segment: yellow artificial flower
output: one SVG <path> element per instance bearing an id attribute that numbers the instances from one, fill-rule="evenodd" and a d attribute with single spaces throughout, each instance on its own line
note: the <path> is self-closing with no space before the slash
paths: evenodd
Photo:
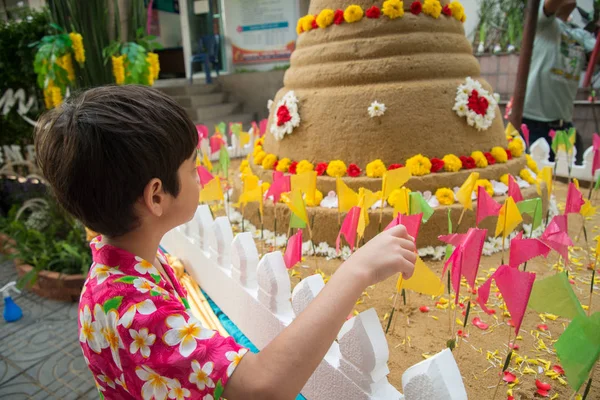
<path id="1" fill-rule="evenodd" d="M 262 165 L 262 162 L 267 155 L 268 154 L 264 151 L 260 151 L 257 155 L 254 156 L 254 164 L 257 165 Z"/>
<path id="2" fill-rule="evenodd" d="M 509 182 L 509 174 L 505 174 L 500 177 L 500 182 L 508 186 Z"/>
<path id="3" fill-rule="evenodd" d="M 261 164 L 263 168 L 269 170 L 274 169 L 274 166 L 277 161 L 277 157 L 273 154 L 267 154 L 263 159 Z"/>
<path id="4" fill-rule="evenodd" d="M 313 207 L 315 206 L 319 206 L 321 202 L 323 199 L 323 193 L 317 189 L 318 190 L 315 190 L 314 200 L 312 201 L 307 198 L 306 201 L 306 205 L 309 206 Z"/>
<path id="5" fill-rule="evenodd" d="M 301 19 L 302 21 L 302 28 L 304 32 L 308 32 L 308 31 L 312 30 L 312 24 L 315 19 L 314 15 L 306 15 Z"/>
<path id="6" fill-rule="evenodd" d="M 381 177 L 385 174 L 386 170 L 386 167 L 382 160 L 378 159 L 367 164 L 366 169 L 366 175 L 369 177 L 373 178 L 377 178 Z"/>
<path id="7" fill-rule="evenodd" d="M 514 139 L 508 143 L 508 149 L 511 153 L 513 157 L 520 157 L 523 153 L 525 149 L 524 146 L 523 142 L 519 139 Z"/>
<path id="8" fill-rule="evenodd" d="M 313 171 L 314 169 L 314 165 L 307 160 L 301 160 L 296 166 L 296 173 L 299 174 L 306 172 Z"/>
<path id="9" fill-rule="evenodd" d="M 391 19 L 395 19 L 404 16 L 404 8 L 403 1 L 395 0 L 385 0 L 382 6 L 382 13 L 387 16 Z"/>
<path id="10" fill-rule="evenodd" d="M 340 160 L 334 160 L 329 163 L 326 171 L 327 175 L 331 176 L 332 177 L 342 177 L 346 174 L 347 168 L 344 162 Z"/>
<path id="11" fill-rule="evenodd" d="M 450 10 L 452 11 L 452 15 L 457 21 L 465 22 L 462 20 L 466 18 L 463 5 L 458 1 L 452 1 L 449 5 Z"/>
<path id="12" fill-rule="evenodd" d="M 406 195 L 405 190 L 410 194 L 412 190 L 403 188 L 401 189 L 396 189 L 391 192 L 390 195 L 387 200 L 388 204 L 393 207 L 394 206 L 400 202 Z"/>
<path id="13" fill-rule="evenodd" d="M 455 197 L 454 193 L 451 189 L 447 188 L 441 188 L 436 191 L 435 195 L 437 199 L 441 205 L 451 205 L 455 203 Z"/>
<path id="14" fill-rule="evenodd" d="M 262 137 L 256 140 L 254 145 L 255 147 L 262 146 L 263 146 L 264 142 L 264 137 Z"/>
<path id="15" fill-rule="evenodd" d="M 432 17 L 437 19 L 441 15 L 442 9 L 442 7 L 439 0 L 424 0 L 422 7 L 422 11 L 423 13 L 431 16 Z"/>
<path id="16" fill-rule="evenodd" d="M 362 8 L 360 6 L 356 5 L 350 5 L 345 9 L 344 14 L 344 20 L 348 23 L 353 23 L 359 21 L 363 18 L 364 12 Z"/>
<path id="17" fill-rule="evenodd" d="M 57 59 L 56 63 L 63 69 L 67 72 L 68 80 L 72 82 L 75 81 L 75 73 L 72 60 L 72 55 L 70 54 L 65 54 Z"/>
<path id="18" fill-rule="evenodd" d="M 114 75 L 116 84 L 119 85 L 123 84 L 125 81 L 125 71 L 124 67 L 125 55 L 120 55 L 122 56 L 112 56 L 112 60 L 113 74 Z"/>
<path id="19" fill-rule="evenodd" d="M 69 38 L 71 39 L 73 52 L 74 52 L 76 62 L 82 65 L 85 61 L 85 50 L 83 44 L 83 40 L 81 34 L 73 32 L 69 34 Z"/>
<path id="20" fill-rule="evenodd" d="M 263 147 L 259 145 L 260 146 L 255 146 L 253 150 L 253 154 L 251 155 L 255 156 L 261 152 L 263 151 Z"/>
<path id="21" fill-rule="evenodd" d="M 443 157 L 444 165 L 444 170 L 448 172 L 456 172 L 462 169 L 462 161 L 456 156 L 452 154 L 448 154 Z"/>
<path id="22" fill-rule="evenodd" d="M 149 84 L 152 85 L 154 81 L 158 78 L 160 70 L 160 67 L 158 54 L 151 52 L 149 52 L 146 59 L 149 65 L 148 69 L 149 75 Z"/>
<path id="23" fill-rule="evenodd" d="M 291 163 L 291 160 L 288 158 L 282 158 L 284 159 L 280 159 L 277 165 L 276 170 L 280 172 L 288 172 L 289 167 Z"/>
<path id="24" fill-rule="evenodd" d="M 317 25 L 321 28 L 325 28 L 329 26 L 333 23 L 335 14 L 334 10 L 330 9 L 323 9 L 318 15 L 316 19 Z"/>
<path id="25" fill-rule="evenodd" d="M 524 180 L 530 184 L 535 184 L 535 179 L 531 173 L 528 169 L 522 169 L 520 172 L 519 176 Z"/>
<path id="26" fill-rule="evenodd" d="M 432 165 L 430 160 L 426 157 L 421 154 L 416 155 L 410 158 L 406 161 L 406 167 L 408 167 L 410 171 L 413 176 L 421 176 L 425 175 L 430 174 Z"/>
<path id="27" fill-rule="evenodd" d="M 525 155 L 527 162 L 527 167 L 535 173 L 537 174 L 539 170 L 537 164 L 529 154 L 527 154 Z"/>
<path id="28" fill-rule="evenodd" d="M 249 161 L 246 159 L 244 159 L 241 163 L 239 169 L 240 172 L 244 172 L 245 169 L 249 167 Z"/>
<path id="29" fill-rule="evenodd" d="M 501 147 L 498 146 L 493 148 L 492 147 L 491 154 L 498 163 L 505 163 L 508 161 L 508 157 L 505 150 Z"/>
<path id="30" fill-rule="evenodd" d="M 485 179 L 478 179 L 475 185 L 474 190 L 477 194 L 478 190 L 479 185 L 480 186 L 484 187 L 485 191 L 491 196 L 495 195 L 494 194 L 494 191 L 493 186 L 489 180 Z"/>
<path id="31" fill-rule="evenodd" d="M 484 168 L 488 166 L 488 162 L 483 152 L 479 151 L 475 151 L 473 152 L 472 152 L 471 156 L 474 160 L 477 167 L 480 168 Z"/>

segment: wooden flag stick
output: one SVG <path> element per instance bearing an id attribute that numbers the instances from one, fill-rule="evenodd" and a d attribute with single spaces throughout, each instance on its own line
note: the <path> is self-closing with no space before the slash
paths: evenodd
<path id="1" fill-rule="evenodd" d="M 592 274 L 590 286 L 590 295 L 588 303 L 588 318 L 591 314 L 591 313 L 593 294 L 594 283 L 596 268 L 596 263 L 598 262 L 595 262 L 593 272 L 592 270 Z"/>
<path id="2" fill-rule="evenodd" d="M 455 233 L 458 233 L 460 226 L 462 222 L 464 216 L 467 209 L 465 208 L 463 208 L 459 218 L 458 223 L 456 228 Z"/>
<path id="3" fill-rule="evenodd" d="M 495 400 L 498 390 L 502 381 L 502 377 L 503 373 L 508 367 L 510 363 L 512 356 L 513 351 L 510 347 L 510 341 L 512 333 L 512 328 L 509 324 L 509 328 L 508 347 L 509 351 L 506 358 L 502 369 L 500 373 L 499 379 L 492 400 Z"/>

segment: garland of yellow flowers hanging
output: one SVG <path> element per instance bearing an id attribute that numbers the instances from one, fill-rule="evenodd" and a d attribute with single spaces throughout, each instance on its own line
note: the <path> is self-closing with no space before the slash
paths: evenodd
<path id="1" fill-rule="evenodd" d="M 136 40 L 133 42 L 119 43 L 121 42 L 113 42 L 102 51 L 106 62 L 111 61 L 113 76 L 117 85 L 128 84 L 140 84 L 152 86 L 154 82 L 159 76 L 160 68 L 158 54 L 154 53 L 153 50 L 162 48 L 154 36 L 143 36 L 143 30 L 138 30 Z"/>

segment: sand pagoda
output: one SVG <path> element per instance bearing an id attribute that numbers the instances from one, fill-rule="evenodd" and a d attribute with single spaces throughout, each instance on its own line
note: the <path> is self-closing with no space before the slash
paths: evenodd
<path id="1" fill-rule="evenodd" d="M 263 181 L 270 181 L 274 169 L 294 173 L 304 159 L 319 171 L 317 187 L 325 196 L 336 189 L 336 175 L 341 175 L 346 185 L 355 190 L 363 187 L 373 191 L 381 190 L 381 174 L 387 169 L 403 165 L 410 166 L 413 174 L 406 187 L 433 197 L 438 189 L 459 187 L 472 172 L 479 172 L 482 179 L 498 182 L 507 172 L 517 177 L 526 169 L 527 163 L 520 139 L 511 145 L 507 139 L 497 99 L 491 86 L 480 77 L 480 66 L 464 33 L 465 11 L 459 1 L 437 0 L 409 1 L 311 0 L 308 16 L 301 17 L 297 29 L 299 36 L 282 88 L 270 104 L 270 117 L 262 149 L 254 152 L 253 170 Z M 436 213 L 422 229 L 419 244 L 425 246 L 438 244 L 436 237 L 447 229 L 447 207 L 452 208 L 455 222 L 462 208 L 457 204 L 436 207 Z M 315 213 L 314 240 L 333 242 L 338 231 L 337 210 L 311 206 L 308 213 Z M 465 226 L 474 226 L 474 215 L 466 215 Z M 386 222 L 392 218 L 393 208 L 384 209 Z M 263 161 L 269 154 L 276 157 L 276 164 Z M 524 189 L 525 196 L 534 195 L 535 187 Z M 370 235 L 376 234 L 377 226 L 370 226 Z M 490 228 L 496 221 L 487 221 Z M 286 171 L 288 163 L 295 164 Z"/>

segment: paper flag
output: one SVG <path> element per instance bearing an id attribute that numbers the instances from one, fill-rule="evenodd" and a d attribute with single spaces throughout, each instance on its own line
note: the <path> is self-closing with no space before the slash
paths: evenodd
<path id="1" fill-rule="evenodd" d="M 213 168 L 212 164 L 209 159 L 207 155 L 205 154 L 204 153 L 202 163 L 206 168 L 209 172 L 213 170 Z"/>
<path id="2" fill-rule="evenodd" d="M 409 280 L 403 280 L 400 286 L 400 290 L 403 288 L 407 290 L 411 290 L 415 292 L 427 295 L 436 296 L 443 294 L 444 286 L 438 276 L 430 269 L 427 266 L 420 257 L 418 257 L 415 266 L 413 274 Z"/>
<path id="3" fill-rule="evenodd" d="M 535 198 L 533 199 L 525 200 L 518 203 L 517 206 L 521 214 L 526 214 L 532 217 L 532 227 L 535 231 L 541 224 L 543 215 L 543 209 L 542 202 L 541 198 Z"/>
<path id="4" fill-rule="evenodd" d="M 301 192 L 298 188 L 294 190 L 292 190 L 290 198 L 285 201 L 287 205 L 295 216 L 305 224 L 308 224 L 308 217 L 306 209 L 304 200 Z"/>
<path id="5" fill-rule="evenodd" d="M 534 284 L 528 306 L 539 313 L 551 313 L 565 318 L 572 319 L 579 315 L 586 315 L 570 283 L 566 273 L 561 272 L 537 281 Z"/>
<path id="6" fill-rule="evenodd" d="M 211 181 L 214 177 L 204 166 L 200 165 L 198 166 L 197 167 L 197 172 L 199 176 L 200 182 L 201 185 L 204 186 Z"/>
<path id="7" fill-rule="evenodd" d="M 239 136 L 240 144 L 242 147 L 247 145 L 250 141 L 250 134 L 247 132 L 241 132 Z"/>
<path id="8" fill-rule="evenodd" d="M 529 129 L 526 124 L 522 124 L 521 126 L 521 130 L 526 143 L 528 149 L 530 146 L 530 133 Z"/>
<path id="9" fill-rule="evenodd" d="M 336 250 L 338 254 L 340 252 L 341 240 L 341 236 L 343 235 L 350 247 L 352 251 L 354 250 L 357 233 L 358 224 L 360 216 L 361 211 L 360 207 L 355 206 L 349 211 L 345 217 L 341 227 L 340 231 L 336 240 Z"/>
<path id="10" fill-rule="evenodd" d="M 404 215 L 408 215 L 410 210 L 410 190 L 404 187 L 397 190 L 401 191 L 397 201 L 394 205 L 394 215 L 400 214 Z"/>
<path id="11" fill-rule="evenodd" d="M 439 240 L 456 247 L 453 253 L 460 253 L 460 256 L 457 255 L 454 261 L 460 261 L 460 274 L 465 277 L 470 286 L 473 288 L 475 287 L 477 274 L 482 254 L 484 244 L 487 237 L 487 229 L 470 228 L 466 234 L 455 234 L 439 236 Z M 447 267 L 450 263 L 446 263 L 442 273 L 444 275 Z M 458 267 L 454 263 L 452 267 Z"/>
<path id="12" fill-rule="evenodd" d="M 307 227 L 307 223 L 301 219 L 295 214 L 291 212 L 289 227 L 292 228 L 304 229 Z"/>
<path id="13" fill-rule="evenodd" d="M 376 202 L 380 200 L 381 196 L 381 192 L 379 192 L 375 193 L 368 189 L 364 188 L 360 188 L 358 193 L 359 199 L 362 195 L 364 198 L 364 206 L 367 210 L 371 208 Z"/>
<path id="14" fill-rule="evenodd" d="M 238 122 L 238 123 L 229 122 L 229 131 L 230 135 L 234 135 L 238 137 L 239 137 L 243 129 L 243 124 Z"/>
<path id="15" fill-rule="evenodd" d="M 409 168 L 403 167 L 404 168 L 399 168 L 385 172 L 383 177 L 382 184 L 383 199 L 387 200 L 391 192 L 402 187 L 412 176 Z"/>
<path id="16" fill-rule="evenodd" d="M 554 217 L 542 235 L 540 239 L 546 244 L 561 255 L 565 261 L 568 260 L 568 248 L 574 245 L 568 234 L 568 220 L 567 215 L 559 215 Z"/>
<path id="17" fill-rule="evenodd" d="M 259 122 L 260 132 L 260 136 L 262 137 L 266 133 L 267 129 L 268 120 L 266 119 L 264 119 Z"/>
<path id="18" fill-rule="evenodd" d="M 251 124 L 252 134 L 257 137 L 261 136 L 260 135 L 260 129 L 256 121 L 252 121 Z"/>
<path id="19" fill-rule="evenodd" d="M 220 178 L 217 176 L 209 182 L 201 189 L 199 199 L 200 202 L 223 201 L 224 197 L 221 185 Z"/>
<path id="20" fill-rule="evenodd" d="M 545 182 L 548 196 L 549 199 L 551 195 L 553 188 L 553 172 L 551 167 L 548 166 L 543 168 L 537 176 L 536 184 L 537 186 L 537 191 L 540 196 L 542 195 L 540 182 Z"/>
<path id="21" fill-rule="evenodd" d="M 254 189 L 259 186 L 259 177 L 251 173 L 243 177 L 242 181 L 243 185 L 243 192 L 249 191 Z"/>
<path id="22" fill-rule="evenodd" d="M 582 207 L 580 212 L 583 217 L 592 217 L 596 214 L 597 208 L 592 206 L 590 201 L 589 200 L 585 200 L 584 204 Z"/>
<path id="23" fill-rule="evenodd" d="M 241 194 L 238 202 L 243 205 L 251 202 L 255 202 L 259 203 L 259 212 L 262 217 L 264 210 L 264 203 L 263 190 L 261 186 L 258 186 L 250 190 L 245 191 Z"/>
<path id="24" fill-rule="evenodd" d="M 338 212 L 347 212 L 353 207 L 358 206 L 358 194 L 347 186 L 339 176 L 336 181 L 336 190 L 338 197 Z"/>
<path id="25" fill-rule="evenodd" d="M 579 190 L 572 181 L 570 182 L 568 188 L 567 196 L 564 214 L 575 213 L 580 214 L 581 208 L 584 204 L 583 196 Z"/>
<path id="26" fill-rule="evenodd" d="M 422 220 L 422 214 L 417 214 L 409 216 L 398 214 L 388 225 L 384 230 L 384 231 L 392 228 L 398 225 L 404 225 L 406 229 L 408 234 L 416 240 L 417 240 Z"/>
<path id="27" fill-rule="evenodd" d="M 291 177 L 280 172 L 274 171 L 273 176 L 272 183 L 267 192 L 266 197 L 272 197 L 274 202 L 277 203 L 279 202 L 282 194 L 286 193 L 291 191 Z"/>
<path id="28" fill-rule="evenodd" d="M 300 262 L 302 258 L 302 229 L 300 229 L 293 235 L 292 235 L 288 241 L 284 256 L 284 260 L 287 270 L 293 268 L 296 264 Z"/>
<path id="29" fill-rule="evenodd" d="M 514 201 L 513 197 L 507 197 L 504 204 L 501 209 L 499 215 L 496 228 L 495 235 L 496 237 L 502 234 L 502 237 L 505 238 L 509 236 L 519 224 L 523 222 L 522 217 L 517 206 Z"/>
<path id="30" fill-rule="evenodd" d="M 222 171 L 226 179 L 228 178 L 229 169 L 230 161 L 229 153 L 227 147 L 228 146 L 222 146 L 219 152 L 219 163 Z"/>
<path id="31" fill-rule="evenodd" d="M 474 172 L 470 174 L 470 175 L 460 188 L 456 195 L 458 201 L 462 204 L 464 208 L 472 210 L 472 194 L 475 188 L 476 182 L 479 178 L 479 173 Z"/>
<path id="32" fill-rule="evenodd" d="M 221 147 L 222 147 L 226 144 L 225 143 L 221 135 L 219 134 L 215 134 L 209 139 L 210 145 L 211 154 L 213 154 L 220 151 Z"/>
<path id="33" fill-rule="evenodd" d="M 497 216 L 499 213 L 502 206 L 491 197 L 487 192 L 483 186 L 479 186 L 478 189 L 477 204 L 476 221 L 478 225 L 483 220 L 489 216 Z"/>
<path id="34" fill-rule="evenodd" d="M 596 259 L 600 258 L 600 238 L 597 242 L 596 250 L 595 251 L 595 255 Z"/>
<path id="35" fill-rule="evenodd" d="M 420 192 L 411 192 L 409 196 L 410 198 L 410 214 L 423 214 L 423 221 L 425 224 L 434 213 L 433 209 L 422 196 Z"/>
<path id="36" fill-rule="evenodd" d="M 524 200 L 521 192 L 519 186 L 513 176 L 509 174 L 508 177 L 509 184 L 508 185 L 508 196 L 509 196 L 513 198 L 515 203 L 518 203 Z"/>
<path id="37" fill-rule="evenodd" d="M 598 133 L 594 133 L 593 138 L 593 158 L 592 171 L 593 175 L 599 168 L 600 170 L 600 137 Z"/>
<path id="38" fill-rule="evenodd" d="M 368 209 L 365 205 L 365 195 L 359 197 L 358 206 L 361 210 L 360 212 L 357 229 L 358 239 L 363 238 L 366 227 L 369 223 Z"/>
<path id="39" fill-rule="evenodd" d="M 596 312 L 589 317 L 582 315 L 576 316 L 562 334 L 554 345 L 557 355 L 564 370 L 569 384 L 573 390 L 578 391 L 589 375 L 600 355 L 600 320 L 600 312 Z"/>
<path id="40" fill-rule="evenodd" d="M 226 134 L 226 126 L 225 122 L 220 122 L 219 124 L 215 125 L 215 133 L 222 136 Z"/>
<path id="41" fill-rule="evenodd" d="M 514 268 L 518 268 L 522 264 L 536 257 L 540 256 L 547 257 L 550 252 L 551 248 L 541 241 L 535 238 L 523 238 L 522 231 L 517 236 L 512 239 L 510 245 L 510 250 L 509 265 Z"/>
<path id="42" fill-rule="evenodd" d="M 567 132 L 563 130 L 559 131 L 556 131 L 551 145 L 552 149 L 555 153 L 562 150 L 563 151 L 570 152 L 574 146 L 576 134 L 575 136 L 575 130 L 572 128 Z"/>
<path id="43" fill-rule="evenodd" d="M 197 124 L 196 127 L 198 134 L 199 141 L 198 142 L 198 148 L 200 147 L 200 143 L 202 139 L 207 139 L 209 135 L 209 131 L 207 126 L 201 124 Z"/>
<path id="44" fill-rule="evenodd" d="M 506 127 L 505 131 L 505 135 L 507 136 L 514 137 L 518 135 L 519 135 L 519 133 L 513 125 L 509 122 Z"/>
<path id="45" fill-rule="evenodd" d="M 307 171 L 300 174 L 292 175 L 291 178 L 291 186 L 292 190 L 299 190 L 306 195 L 306 202 L 310 203 L 310 204 L 314 203 L 316 189 L 317 175 L 317 171 Z"/>

